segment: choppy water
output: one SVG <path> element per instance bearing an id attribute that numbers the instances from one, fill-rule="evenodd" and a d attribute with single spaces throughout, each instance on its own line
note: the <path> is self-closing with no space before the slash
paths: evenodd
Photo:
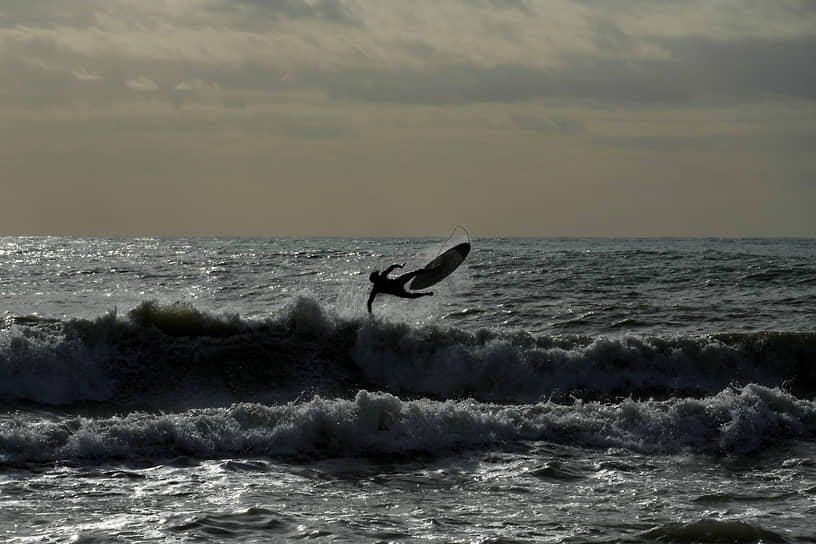
<path id="1" fill-rule="evenodd" d="M 400 261 L 419 267 L 439 252 L 442 239 L 313 239 L 305 240 L 0 238 L 0 499 L 0 538 L 12 542 L 280 541 L 585 542 L 783 542 L 816 541 L 816 276 L 816 240 L 741 240 L 475 239 L 469 261 L 429 297 L 412 301 L 378 296 L 374 319 L 365 314 L 369 271 Z"/>

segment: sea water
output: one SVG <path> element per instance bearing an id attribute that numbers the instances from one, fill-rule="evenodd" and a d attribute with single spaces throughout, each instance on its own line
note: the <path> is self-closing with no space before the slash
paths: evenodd
<path id="1" fill-rule="evenodd" d="M 475 239 L 467 262 L 429 296 L 414 301 L 379 295 L 371 317 L 365 311 L 370 271 L 405 262 L 405 271 L 422 266 L 443 248 L 444 239 L 117 239 L 0 237 L 0 539 L 5 542 L 631 542 L 816 542 L 816 239 Z"/>

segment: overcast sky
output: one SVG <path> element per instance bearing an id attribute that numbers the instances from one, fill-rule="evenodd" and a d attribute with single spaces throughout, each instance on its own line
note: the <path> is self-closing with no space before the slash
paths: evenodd
<path id="1" fill-rule="evenodd" d="M 809 0 L 143 0 L 1 0 L 0 5 L 0 234 L 148 235 L 373 236 L 446 235 L 455 224 L 466 224 L 474 236 L 816 236 L 816 2 Z"/>

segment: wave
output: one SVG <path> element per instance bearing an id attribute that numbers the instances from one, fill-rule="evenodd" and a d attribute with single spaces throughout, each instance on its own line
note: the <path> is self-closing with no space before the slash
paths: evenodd
<path id="1" fill-rule="evenodd" d="M 95 403 L 168 409 L 226 405 L 236 402 L 282 402 L 314 396 L 351 398 L 361 389 L 388 392 L 404 398 L 426 397 L 438 400 L 471 398 L 480 402 L 527 403 L 551 400 L 562 402 L 708 396 L 730 387 L 751 384 L 783 389 L 803 399 L 816 395 L 816 332 L 765 332 L 686 336 L 535 336 L 523 331 L 481 329 L 473 332 L 433 325 L 415 326 L 373 318 L 342 318 L 324 309 L 314 299 L 299 297 L 274 316 L 261 320 L 245 320 L 236 315 L 216 315 L 182 303 L 164 305 L 146 301 L 121 317 L 113 312 L 97 318 L 60 320 L 11 316 L 0 326 L 0 402 L 63 405 Z"/>
<path id="2" fill-rule="evenodd" d="M 750 543 L 758 542 L 785 543 L 789 541 L 784 535 L 744 521 L 707 519 L 687 523 L 677 522 L 664 525 L 645 532 L 641 535 L 646 541 L 655 542 L 711 542 Z"/>
<path id="3" fill-rule="evenodd" d="M 748 385 L 740 390 L 730 389 L 704 399 L 670 399 L 665 401 L 581 402 L 568 406 L 550 401 L 524 405 L 503 405 L 466 401 L 402 400 L 390 394 L 360 391 L 351 399 L 315 399 L 269 406 L 255 403 L 240 403 L 227 407 L 188 410 L 176 413 L 133 412 L 122 416 L 89 417 L 67 416 L 40 418 L 34 426 L 24 411 L 0 420 L 0 464 L 66 461 L 96 461 L 275 457 L 304 458 L 444 455 L 453 452 L 505 447 L 532 441 L 595 448 L 621 448 L 645 452 L 751 453 L 779 439 L 812 439 L 816 434 L 816 403 L 797 399 L 781 390 Z M 570 476 L 557 467 L 539 476 L 558 479 Z"/>

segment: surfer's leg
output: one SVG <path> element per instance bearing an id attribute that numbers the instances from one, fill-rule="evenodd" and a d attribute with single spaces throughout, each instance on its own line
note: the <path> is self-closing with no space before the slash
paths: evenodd
<path id="1" fill-rule="evenodd" d="M 408 298 L 413 299 L 420 298 L 426 296 L 433 296 L 433 292 L 409 292 L 405 291 L 396 296 L 403 298 Z"/>
<path id="2" fill-rule="evenodd" d="M 392 281 L 397 285 L 398 285 L 400 290 L 405 291 L 406 284 L 419 274 L 422 270 L 416 270 L 399 276 Z"/>
<path id="3" fill-rule="evenodd" d="M 403 274 L 393 280 L 401 285 L 405 285 L 409 281 L 419 274 L 423 270 L 421 269 L 407 273 Z"/>

